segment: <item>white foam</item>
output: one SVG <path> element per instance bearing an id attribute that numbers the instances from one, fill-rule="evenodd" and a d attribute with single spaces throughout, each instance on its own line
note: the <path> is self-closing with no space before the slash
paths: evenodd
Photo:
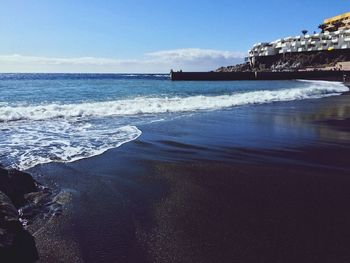
<path id="1" fill-rule="evenodd" d="M 102 125 L 76 122 L 56 121 L 52 122 L 47 121 L 43 122 L 37 122 L 32 125 L 26 122 L 14 124 L 7 127 L 1 128 L 2 135 L 0 138 L 0 156 L 5 165 L 11 167 L 23 170 L 33 167 L 37 165 L 52 162 L 71 162 L 101 154 L 110 149 L 118 147 L 123 144 L 129 142 L 138 138 L 142 133 L 136 126 L 125 126 L 117 128 L 112 128 Z"/>
<path id="2" fill-rule="evenodd" d="M 303 82 L 316 84 L 320 85 L 324 84 L 331 85 L 339 85 L 339 84 L 343 85 L 343 83 L 339 81 L 334 81 L 318 80 L 311 80 L 301 79 L 296 80 L 299 82 Z"/>
<path id="3" fill-rule="evenodd" d="M 129 125 L 129 118 L 119 118 L 121 116 L 126 116 L 142 114 L 151 114 L 150 119 L 142 117 L 148 121 L 156 121 L 166 116 L 158 116 L 156 120 L 152 115 L 169 112 L 195 112 L 201 110 L 211 110 L 227 108 L 241 105 L 269 103 L 281 101 L 289 101 L 324 97 L 337 95 L 350 90 L 341 83 L 307 81 L 309 82 L 298 85 L 303 87 L 279 90 L 269 90 L 245 92 L 216 96 L 164 97 L 139 97 L 131 99 L 123 99 L 114 101 L 71 104 L 50 104 L 33 106 L 0 104 L 0 152 L 0 160 L 5 165 L 24 170 L 39 164 L 53 162 L 71 162 L 101 154 L 109 149 L 114 148 L 138 138 L 142 133 L 137 127 Z M 105 118 L 117 116 L 118 118 Z"/>
<path id="4" fill-rule="evenodd" d="M 33 106 L 0 106 L 0 121 L 35 120 L 44 120 L 57 118 L 88 117 L 127 116 L 142 114 L 155 114 L 171 112 L 190 112 L 202 110 L 214 110 L 249 104 L 259 104 L 276 102 L 281 101 L 289 101 L 306 99 L 319 98 L 336 95 L 349 91 L 349 88 L 342 84 L 337 82 L 310 81 L 308 86 L 295 88 L 278 90 L 269 90 L 234 93 L 228 95 L 210 96 L 170 97 L 139 97 L 132 99 L 124 99 L 112 101 L 83 103 L 75 104 L 52 104 Z"/>
<path id="5" fill-rule="evenodd" d="M 122 76 L 127 77 L 148 77 L 161 78 L 170 77 L 170 75 L 168 74 L 122 74 Z"/>
<path id="6" fill-rule="evenodd" d="M 169 77 L 171 76 L 168 74 L 154 74 L 156 75 L 151 75 L 151 76 L 160 78 Z"/>

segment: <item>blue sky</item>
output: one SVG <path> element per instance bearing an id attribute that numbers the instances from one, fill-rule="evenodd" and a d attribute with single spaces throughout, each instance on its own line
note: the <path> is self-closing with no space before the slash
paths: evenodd
<path id="1" fill-rule="evenodd" d="M 221 65 L 234 64 L 241 61 L 248 49 L 256 42 L 271 41 L 281 37 L 299 34 L 302 29 L 314 31 L 324 18 L 350 11 L 349 1 L 340 0 L 296 0 L 287 2 L 278 0 L 254 1 L 223 0 L 219 1 L 189 1 L 179 0 L 175 1 L 147 0 L 124 1 L 110 0 L 1 0 L 0 17 L 0 72 L 26 72 L 168 72 L 171 68 L 189 70 L 209 70 Z"/>

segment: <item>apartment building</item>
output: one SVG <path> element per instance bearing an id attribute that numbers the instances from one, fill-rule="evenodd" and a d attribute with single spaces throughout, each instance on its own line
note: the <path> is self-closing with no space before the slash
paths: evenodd
<path id="1" fill-rule="evenodd" d="M 322 32 L 313 34 L 305 34 L 292 37 L 292 36 L 276 40 L 272 42 L 258 43 L 254 45 L 252 49 L 248 51 L 249 55 L 248 57 L 252 64 L 254 61 L 254 57 L 267 56 L 273 56 L 279 54 L 298 52 L 327 51 L 331 51 L 337 49 L 350 49 L 350 13 L 348 13 L 328 19 L 319 27 L 322 28 Z"/>

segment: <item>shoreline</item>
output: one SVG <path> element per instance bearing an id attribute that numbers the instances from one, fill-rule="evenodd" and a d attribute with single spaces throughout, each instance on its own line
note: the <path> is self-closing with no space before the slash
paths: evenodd
<path id="1" fill-rule="evenodd" d="M 346 238 L 350 232 L 349 221 L 348 189 L 350 185 L 348 159 L 350 147 L 345 143 L 350 136 L 347 130 L 350 113 L 348 96 L 334 96 L 325 99 L 274 104 L 271 116 L 272 105 L 261 105 L 254 107 L 243 107 L 230 111 L 203 113 L 189 117 L 139 127 L 144 133 L 139 139 L 95 157 L 72 163 L 62 164 L 54 163 L 38 166 L 28 171 L 34 174 L 43 174 L 42 181 L 47 185 L 54 185 L 70 195 L 62 216 L 49 221 L 40 232 L 35 234 L 43 262 L 61 258 L 81 262 L 121 261 L 128 262 L 233 262 L 255 262 L 261 260 L 268 262 L 296 262 L 325 260 L 343 262 L 349 255 Z M 225 129 L 217 129 L 225 123 Z"/>

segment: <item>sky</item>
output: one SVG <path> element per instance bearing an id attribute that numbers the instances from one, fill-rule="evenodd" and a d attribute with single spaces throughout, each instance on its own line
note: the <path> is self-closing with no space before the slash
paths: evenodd
<path id="1" fill-rule="evenodd" d="M 283 37 L 299 35 L 301 30 L 318 31 L 318 26 L 325 18 L 350 11 L 350 2 L 343 0 L 295 0 L 291 1 L 271 0 L 259 0 L 245 1 L 239 0 L 201 1 L 179 0 L 173 1 L 157 0 L 0 0 L 0 72 L 78 72 L 133 73 L 167 73 L 171 69 L 193 71 L 213 70 L 221 66 L 231 65 L 242 62 L 248 50 L 254 43 L 274 40 Z"/>

